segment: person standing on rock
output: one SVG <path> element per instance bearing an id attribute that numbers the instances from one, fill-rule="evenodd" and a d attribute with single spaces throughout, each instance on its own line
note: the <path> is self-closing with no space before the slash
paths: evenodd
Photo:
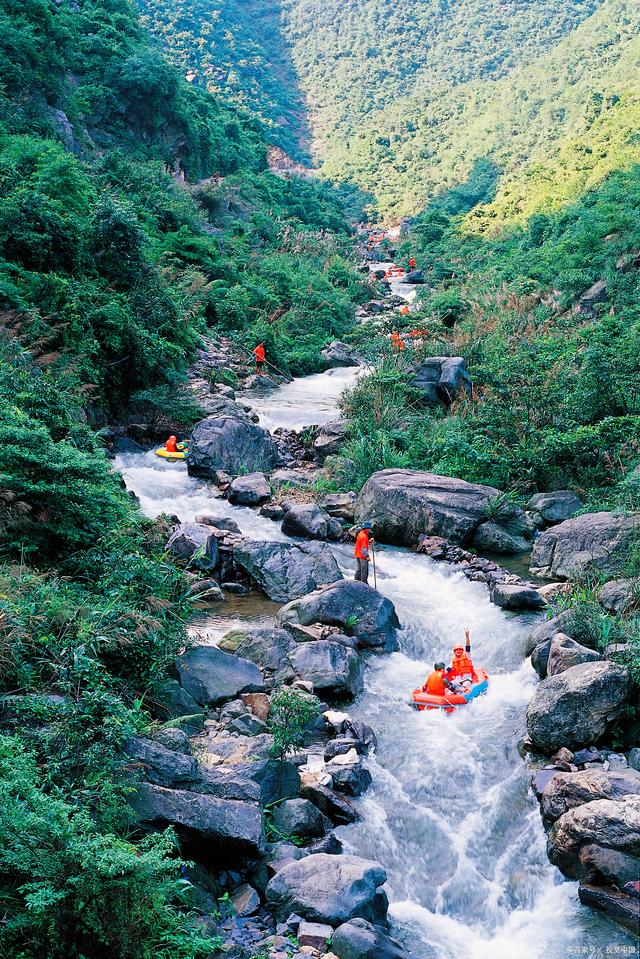
<path id="1" fill-rule="evenodd" d="M 263 366 L 266 360 L 266 353 L 264 343 L 261 343 L 252 351 L 255 357 L 256 365 L 256 374 L 261 374 Z"/>
<path id="2" fill-rule="evenodd" d="M 355 580 L 368 584 L 369 562 L 370 555 L 369 548 L 374 544 L 374 539 L 371 534 L 372 526 L 371 522 L 365 522 L 362 527 L 356 538 L 354 554 L 356 561 L 356 565 Z"/>
<path id="3" fill-rule="evenodd" d="M 409 261 L 409 270 L 410 272 L 414 270 L 416 266 L 416 259 L 412 256 Z"/>

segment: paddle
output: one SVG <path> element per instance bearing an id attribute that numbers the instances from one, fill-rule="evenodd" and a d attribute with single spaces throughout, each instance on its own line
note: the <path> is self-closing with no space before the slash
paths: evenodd
<path id="1" fill-rule="evenodd" d="M 375 557 L 375 548 L 372 542 L 371 547 L 373 565 L 374 579 L 374 587 L 377 591 L 377 577 Z"/>

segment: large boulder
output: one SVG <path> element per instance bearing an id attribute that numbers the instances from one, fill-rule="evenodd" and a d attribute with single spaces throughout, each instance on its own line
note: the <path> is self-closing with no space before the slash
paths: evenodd
<path id="1" fill-rule="evenodd" d="M 418 285 L 424 283 L 424 274 L 422 270 L 416 269 L 404 274 L 401 279 L 403 283 L 406 283 L 412 285 Z"/>
<path id="2" fill-rule="evenodd" d="M 211 527 L 207 525 L 188 522 L 181 524 L 176 528 L 165 545 L 165 549 L 187 565 L 206 570 L 211 570 L 216 567 L 219 559 L 219 551 L 217 539 Z"/>
<path id="3" fill-rule="evenodd" d="M 541 798 L 541 807 L 544 818 L 549 823 L 554 822 L 571 809 L 599 799 L 608 799 L 617 800 L 629 795 L 640 795 L 640 773 L 633 769 L 621 770 L 606 770 L 594 767 L 574 772 L 558 772 L 553 775 L 543 790 Z"/>
<path id="4" fill-rule="evenodd" d="M 286 512 L 283 519 L 281 528 L 283 533 L 288 536 L 322 540 L 330 539 L 335 540 L 341 538 L 342 528 L 338 520 L 331 517 L 315 504 L 297 504 L 290 507 Z"/>
<path id="5" fill-rule="evenodd" d="M 316 642 L 300 643 L 290 655 L 290 662 L 297 676 L 312 683 L 316 692 L 332 696 L 356 696 L 364 686 L 363 665 L 358 653 L 339 643 L 326 640 L 321 640 Z"/>
<path id="6" fill-rule="evenodd" d="M 527 710 L 527 727 L 529 737 L 535 748 L 548 755 L 563 746 L 573 749 L 598 741 L 619 717 L 628 700 L 632 683 L 626 669 L 609 661 L 581 663 L 542 681 L 537 688 Z"/>
<path id="7" fill-rule="evenodd" d="M 386 895 L 381 888 L 386 880 L 386 871 L 376 863 L 348 855 L 315 854 L 284 866 L 270 881 L 266 890 L 267 902 L 279 918 L 286 919 L 292 912 L 312 921 L 327 922 L 335 927 L 357 916 L 373 922 L 385 922 L 388 904 Z"/>
<path id="8" fill-rule="evenodd" d="M 392 603 L 366 584 L 351 580 L 344 580 L 317 590 L 287 604 L 279 610 L 277 618 L 283 626 L 289 624 L 307 626 L 317 623 L 337 626 L 356 637 L 359 647 L 392 651 L 397 647 L 396 632 L 400 625 L 395 609 Z"/>
<path id="9" fill-rule="evenodd" d="M 268 627 L 239 627 L 226 632 L 219 643 L 219 648 L 256 664 L 262 669 L 273 671 L 278 669 L 295 644 L 289 633 L 283 629 Z"/>
<path id="10" fill-rule="evenodd" d="M 562 633 L 557 633 L 551 638 L 547 659 L 547 676 L 556 675 L 574 666 L 582 663 L 599 661 L 601 657 L 599 653 L 584 646 Z"/>
<path id="11" fill-rule="evenodd" d="M 515 611 L 543 609 L 546 604 L 544 599 L 536 589 L 525 584 L 507 584 L 497 583 L 491 593 L 491 601 L 502 608 Z"/>
<path id="12" fill-rule="evenodd" d="M 211 416 L 199 422 L 194 428 L 189 448 L 188 469 L 190 473 L 212 477 L 219 469 L 236 475 L 243 470 L 256 471 L 267 471 L 272 469 L 278 464 L 279 454 L 277 444 L 268 432 L 256 424 L 240 418 L 227 416 Z"/>
<path id="13" fill-rule="evenodd" d="M 260 669 L 252 662 L 242 659 L 211 646 L 192 647 L 176 660 L 176 667 L 182 687 L 202 706 L 213 706 L 235 698 L 242 692 L 256 692 L 264 690 L 264 678 Z"/>
<path id="14" fill-rule="evenodd" d="M 511 555 L 528 551 L 531 547 L 531 540 L 522 535 L 513 535 L 497 522 L 489 521 L 481 524 L 476 530 L 473 537 L 472 545 L 479 553 L 490 553 L 502 555 Z"/>
<path id="15" fill-rule="evenodd" d="M 181 838 L 197 847 L 201 852 L 205 850 L 211 853 L 224 854 L 226 858 L 253 857 L 260 855 L 264 851 L 265 841 L 261 813 L 258 805 L 232 800 L 227 800 L 187 791 L 167 789 L 149 784 L 141 784 L 132 800 L 138 826 L 157 829 L 173 826 Z"/>
<path id="16" fill-rule="evenodd" d="M 271 812 L 271 821 L 281 836 L 290 837 L 318 837 L 323 836 L 325 831 L 322 813 L 307 799 L 297 798 L 287 800 L 276 805 Z"/>
<path id="17" fill-rule="evenodd" d="M 319 503 L 320 507 L 331 516 L 353 523 L 355 516 L 355 510 L 356 494 L 351 491 L 346 493 L 337 493 L 329 494 L 322 499 Z"/>
<path id="18" fill-rule="evenodd" d="M 352 346 L 340 341 L 333 341 L 321 350 L 321 355 L 328 369 L 343 367 L 355 367 L 363 365 L 363 360 Z"/>
<path id="19" fill-rule="evenodd" d="M 529 635 L 525 648 L 525 654 L 530 655 L 536 646 L 545 641 L 550 641 L 555 634 L 559 632 L 565 632 L 570 629 L 571 623 L 574 615 L 572 610 L 565 610 L 556 616 L 541 623 L 534 628 Z"/>
<path id="20" fill-rule="evenodd" d="M 174 789 L 195 784 L 200 779 L 196 761 L 192 756 L 170 750 L 159 743 L 142 737 L 134 737 L 126 743 L 125 752 L 135 763 L 142 773 L 145 779 L 154 784 Z"/>
<path id="21" fill-rule="evenodd" d="M 204 722 L 204 717 L 200 706 L 186 690 L 182 688 L 176 679 L 170 678 L 158 685 L 154 692 L 153 703 L 155 713 L 163 720 L 173 719 L 181 720 L 179 724 L 182 729 L 189 734 L 193 734 L 202 729 Z M 182 717 L 190 717 L 183 720 Z"/>
<path id="22" fill-rule="evenodd" d="M 531 571 L 537 575 L 554 579 L 567 578 L 591 570 L 614 574 L 624 567 L 640 526 L 640 514 L 616 514 L 608 512 L 579 515 L 545 531 L 535 543 L 531 559 Z"/>
<path id="23" fill-rule="evenodd" d="M 233 480 L 228 489 L 228 498 L 231 503 L 241 505 L 255 506 L 259 505 L 270 498 L 271 494 L 271 488 L 263 472 L 255 472 L 242 476 L 240 476 Z"/>
<path id="24" fill-rule="evenodd" d="M 360 918 L 356 918 L 338 927 L 332 936 L 331 947 L 332 953 L 340 959 L 411 959 L 410 955 L 400 944 L 390 937 L 385 929 Z"/>
<path id="25" fill-rule="evenodd" d="M 322 586 L 341 580 L 342 574 L 329 547 L 323 543 L 296 544 L 245 540 L 237 545 L 234 550 L 235 560 L 269 598 L 276 602 L 285 603 L 302 596 Z"/>
<path id="26" fill-rule="evenodd" d="M 471 538 L 475 530 L 485 517 L 488 504 L 500 494 L 497 489 L 431 473 L 400 469 L 387 469 L 373 474 L 363 487 L 356 505 L 356 518 L 359 523 L 369 519 L 373 524 L 376 536 L 381 540 L 402 545 L 415 545 L 421 534 L 441 536 L 456 544 L 460 544 Z"/>
<path id="27" fill-rule="evenodd" d="M 598 593 L 598 600 L 605 610 L 614 615 L 624 614 L 634 603 L 640 594 L 640 579 L 618 579 L 608 582 L 602 586 Z"/>
<path id="28" fill-rule="evenodd" d="M 417 368 L 410 385 L 421 392 L 425 403 L 432 406 L 441 405 L 448 407 L 461 395 L 471 396 L 472 390 L 472 383 L 466 365 L 466 361 L 461 357 L 430 357 L 422 362 Z"/>
<path id="29" fill-rule="evenodd" d="M 640 928 L 640 900 L 635 889 L 633 894 L 610 887 L 581 883 L 577 893 L 582 904 L 605 913 L 609 918 L 631 930 L 636 937 Z"/>
<path id="30" fill-rule="evenodd" d="M 349 428 L 349 419 L 341 419 L 326 423 L 319 430 L 313 444 L 313 448 L 321 459 L 329 455 L 337 454 L 338 453 L 348 434 Z"/>
<path id="31" fill-rule="evenodd" d="M 574 517 L 583 506 L 583 502 L 575 492 L 568 490 L 559 490 L 561 491 L 547 492 L 534 494 L 527 503 L 527 509 L 532 514 L 532 518 L 540 525 L 554 525 L 565 521 Z"/>
<path id="32" fill-rule="evenodd" d="M 629 795 L 619 800 L 599 799 L 571 809 L 557 820 L 550 833 L 548 843 L 549 859 L 568 876 L 588 882 L 616 884 L 619 888 L 628 882 L 637 881 L 640 874 L 640 795 Z"/>

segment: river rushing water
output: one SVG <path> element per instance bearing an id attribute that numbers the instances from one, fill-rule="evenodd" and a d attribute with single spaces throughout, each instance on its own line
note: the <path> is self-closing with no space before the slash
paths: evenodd
<path id="1" fill-rule="evenodd" d="M 529 789 L 530 771 L 517 750 L 524 731 L 524 715 L 537 679 L 523 652 L 531 620 L 508 615 L 489 602 L 487 589 L 444 566 L 400 548 L 378 547 L 378 588 L 395 603 L 401 622 L 400 651 L 388 656 L 370 656 L 365 688 L 350 711 L 368 722 L 378 734 L 378 750 L 368 761 L 374 784 L 360 801 L 363 822 L 337 830 L 346 851 L 378 861 L 387 869 L 392 929 L 418 959 L 566 959 L 570 957 L 638 956 L 635 937 L 579 903 L 576 883 L 566 882 L 548 861 L 538 805 Z M 184 465 L 162 461 L 152 453 L 120 454 L 115 465 L 149 517 L 166 511 L 186 522 L 202 511 L 234 518 L 244 533 L 258 539 L 286 540 L 277 525 L 251 509 L 232 506 L 208 484 L 188 476 Z M 467 624 L 471 629 L 474 661 L 491 673 L 489 693 L 454 715 L 415 712 L 407 703 L 410 691 L 423 680 L 435 660 L 449 658 L 453 642 L 461 639 Z M 266 428 L 300 428 L 338 417 L 338 393 L 352 383 L 357 371 L 343 370 L 297 380 L 254 404 Z M 234 598 L 209 619 L 215 637 L 237 623 L 265 622 L 274 613 L 274 604 Z M 333 549 L 344 572 L 351 575 L 352 549 L 340 544 Z"/>

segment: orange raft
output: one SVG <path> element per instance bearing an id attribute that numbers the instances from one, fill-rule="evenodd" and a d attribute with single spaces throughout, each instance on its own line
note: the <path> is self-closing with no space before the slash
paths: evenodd
<path id="1" fill-rule="evenodd" d="M 451 692 L 444 696 L 437 696 L 426 692 L 420 688 L 414 690 L 412 694 L 412 704 L 420 711 L 426 710 L 441 709 L 449 713 L 453 712 L 459 707 L 467 704 L 472 700 L 485 693 L 488 688 L 488 675 L 483 669 L 476 669 L 475 674 L 477 678 L 475 682 L 469 684 L 468 689 L 464 692 L 455 693 Z"/>

